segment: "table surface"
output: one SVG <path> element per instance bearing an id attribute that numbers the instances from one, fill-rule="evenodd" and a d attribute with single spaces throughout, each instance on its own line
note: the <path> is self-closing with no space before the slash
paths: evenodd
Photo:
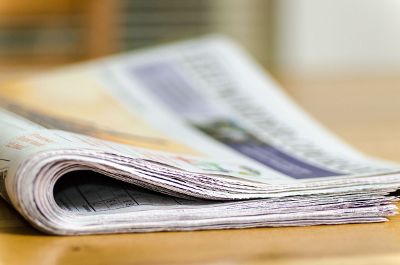
<path id="1" fill-rule="evenodd" d="M 49 236 L 41 234 L 30 227 L 7 204 L 0 200 L 0 264 L 39 264 L 43 265 L 60 264 L 247 264 L 262 264 L 267 262 L 277 264 L 400 264 L 400 216 L 392 217 L 389 222 L 374 224 L 318 226 L 310 227 L 244 229 L 189 232 L 172 232 L 70 237 Z M 283 84 L 300 104 L 333 131 L 349 142 L 367 153 L 400 162 L 400 105 L 398 101 L 400 94 L 400 78 L 385 77 L 373 78 L 338 78 L 326 77 L 322 78 L 283 79 Z"/>

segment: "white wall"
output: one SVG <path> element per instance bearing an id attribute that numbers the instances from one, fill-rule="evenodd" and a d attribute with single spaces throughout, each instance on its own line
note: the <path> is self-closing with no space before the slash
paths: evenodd
<path id="1" fill-rule="evenodd" d="M 277 53 L 278 69 L 285 71 L 303 74 L 310 73 L 329 73 L 333 72 L 344 73 L 400 72 L 400 0 L 277 0 Z"/>

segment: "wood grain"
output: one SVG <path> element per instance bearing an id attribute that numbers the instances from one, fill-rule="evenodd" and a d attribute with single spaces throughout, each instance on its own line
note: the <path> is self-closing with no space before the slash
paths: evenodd
<path id="1" fill-rule="evenodd" d="M 254 229 L 134 234 L 68 237 L 49 236 L 38 233 L 23 222 L 15 212 L 0 200 L 0 264 L 39 264 L 43 265 L 64 264 L 252 264 L 400 264 L 400 217 L 396 216 L 387 223 L 355 225 L 342 225 L 284 228 L 264 228 Z M 394 160 L 400 161 L 400 106 L 398 102 L 400 95 L 400 79 L 386 77 L 384 78 L 364 78 L 340 79 L 334 78 L 298 80 L 287 79 L 283 82 L 293 96 L 308 110 L 331 129 L 362 150 L 371 154 Z"/>

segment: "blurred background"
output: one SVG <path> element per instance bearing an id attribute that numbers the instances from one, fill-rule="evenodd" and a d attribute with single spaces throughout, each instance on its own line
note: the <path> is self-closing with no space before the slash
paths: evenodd
<path id="1" fill-rule="evenodd" d="M 60 64 L 97 57 L 124 51 L 206 34 L 216 32 L 226 33 L 244 44 L 259 57 L 262 62 L 266 64 L 271 60 L 272 42 L 272 1 L 253 0 L 100 0 L 0 0 L 0 60 L 2 65 L 13 66 L 18 66 L 30 64 L 43 65 Z"/>
<path id="2" fill-rule="evenodd" d="M 182 0 L 0 0 L 0 81 L 66 64 L 153 45 L 215 32 L 223 33 L 233 38 L 247 48 L 253 55 L 301 104 L 335 131 L 365 149 L 378 150 L 381 146 L 396 153 L 393 142 L 379 141 L 379 146 L 369 146 L 368 138 L 360 139 L 359 130 L 371 131 L 369 122 L 373 121 L 376 129 L 380 123 L 390 118 L 400 117 L 399 109 L 394 109 L 400 94 L 400 1 L 394 0 Z M 393 130 L 374 131 L 374 136 L 385 139 L 400 132 L 400 127 L 394 124 Z M 391 155 L 383 152 L 386 157 Z"/>
<path id="3" fill-rule="evenodd" d="M 61 64 L 105 55 L 214 32 L 225 33 L 240 42 L 265 66 L 278 74 L 296 75 L 347 74 L 365 74 L 400 71 L 400 2 L 396 0 L 382 0 L 378 2 L 373 0 L 56 0 L 0 0 L 0 61 L 2 67 Z"/>

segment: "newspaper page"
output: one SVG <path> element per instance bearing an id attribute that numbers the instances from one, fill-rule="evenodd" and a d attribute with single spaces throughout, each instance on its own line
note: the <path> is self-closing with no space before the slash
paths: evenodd
<path id="1" fill-rule="evenodd" d="M 4 85 L 0 89 L 0 124 L 1 128 L 0 155 L 1 193 L 36 227 L 46 232 L 59 234 L 106 233 L 134 231 L 150 231 L 321 224 L 382 221 L 396 212 L 395 197 L 388 195 L 399 187 L 399 165 L 365 156 L 330 133 L 299 108 L 257 64 L 236 44 L 220 35 L 202 38 L 80 64 Z"/>

